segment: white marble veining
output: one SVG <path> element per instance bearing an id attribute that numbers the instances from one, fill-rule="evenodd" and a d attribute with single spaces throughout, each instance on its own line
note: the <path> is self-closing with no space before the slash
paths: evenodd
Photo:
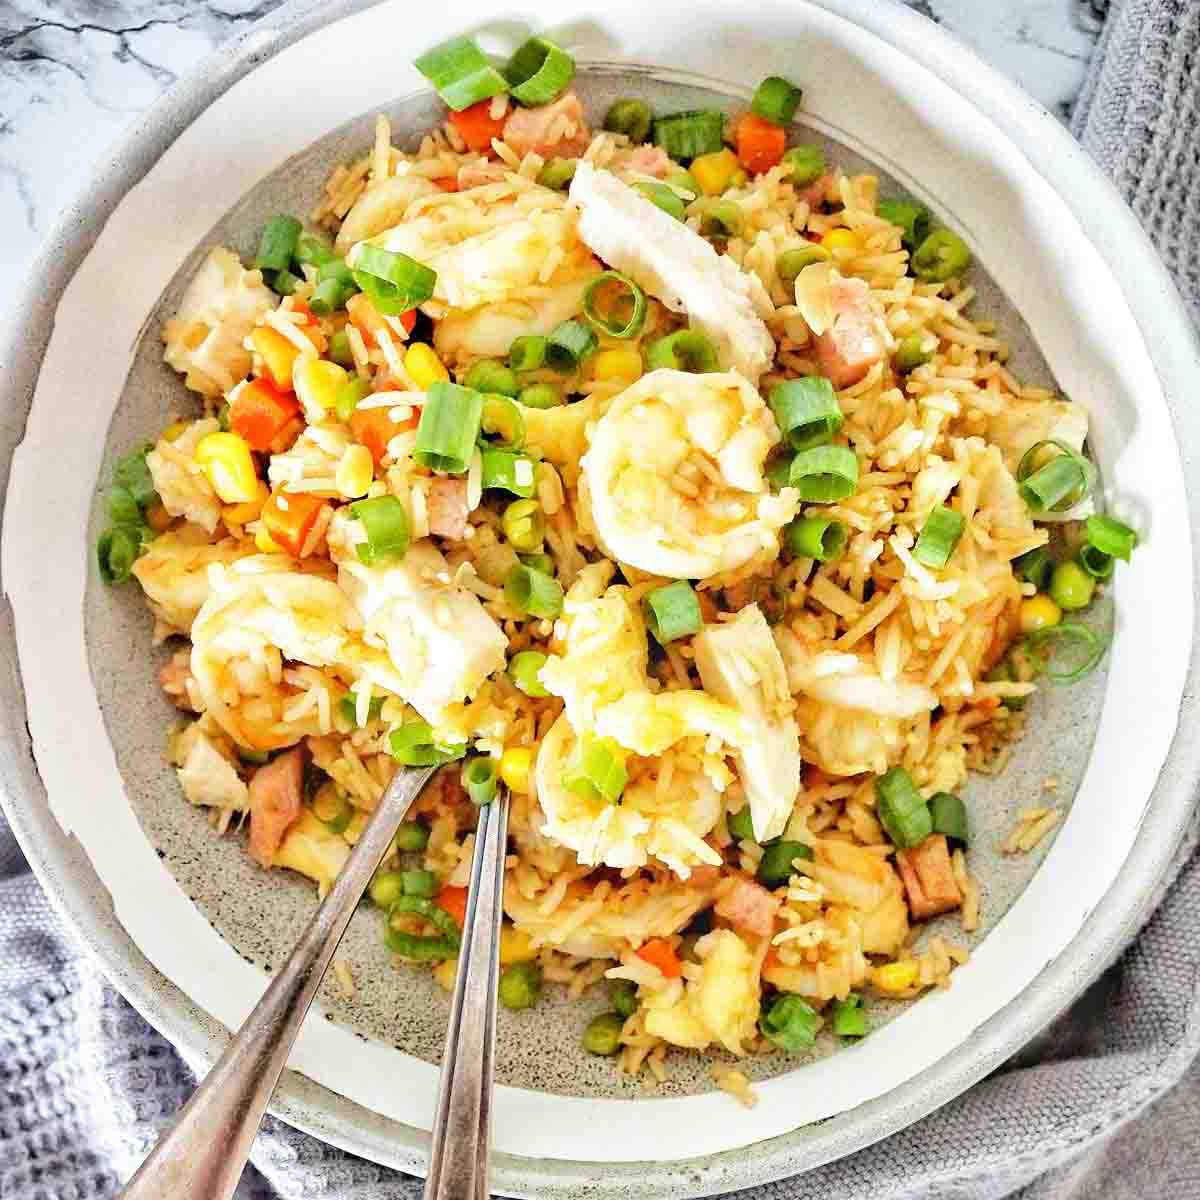
<path id="1" fill-rule="evenodd" d="M 117 136 L 177 78 L 223 40 L 278 6 L 277 0 L 0 0 L 0 269 L 22 272 L 59 209 Z M 1065 117 L 1081 83 L 1096 31 L 1085 15 L 1104 0 L 909 0 L 910 5 L 968 41 L 983 57 L 1020 82 L 1049 109 Z"/>

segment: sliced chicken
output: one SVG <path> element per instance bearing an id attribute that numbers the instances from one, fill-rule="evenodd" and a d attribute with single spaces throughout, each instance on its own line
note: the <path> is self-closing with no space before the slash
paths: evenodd
<path id="1" fill-rule="evenodd" d="M 248 789 L 229 760 L 224 757 L 209 738 L 193 726 L 189 730 L 187 757 L 177 772 L 185 795 L 192 804 L 199 806 L 245 810 L 249 801 Z"/>
<path id="2" fill-rule="evenodd" d="M 298 746 L 258 769 L 249 784 L 250 827 L 249 847 L 252 857 L 264 867 L 270 867 L 287 831 L 299 819 L 303 806 L 303 783 L 304 751 Z"/>

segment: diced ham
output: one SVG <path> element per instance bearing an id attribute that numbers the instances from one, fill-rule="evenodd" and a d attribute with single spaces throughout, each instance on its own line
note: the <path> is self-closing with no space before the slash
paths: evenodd
<path id="1" fill-rule="evenodd" d="M 896 865 L 905 888 L 910 911 L 914 920 L 923 920 L 959 907 L 962 902 L 962 895 L 955 879 L 946 836 L 939 834 L 929 837 L 917 847 L 896 852 Z"/>
<path id="2" fill-rule="evenodd" d="M 433 535 L 456 540 L 462 540 L 468 524 L 469 508 L 467 496 L 467 483 L 464 478 L 438 477 L 433 480 L 427 500 L 430 531 Z"/>
<path id="3" fill-rule="evenodd" d="M 591 135 L 585 122 L 581 103 L 574 91 L 569 91 L 550 104 L 534 108 L 515 107 L 505 122 L 503 139 L 516 154 L 521 157 L 532 151 L 546 158 L 556 157 L 571 158 L 582 154 L 590 142 Z"/>
<path id="4" fill-rule="evenodd" d="M 672 166 L 671 159 L 661 147 L 641 144 L 632 150 L 626 163 L 627 169 L 638 174 L 652 176 L 659 179 L 665 178 Z"/>
<path id="5" fill-rule="evenodd" d="M 270 866 L 288 830 L 301 816 L 303 801 L 303 783 L 304 751 L 297 746 L 258 769 L 249 784 L 250 827 L 249 846 L 251 856 L 264 867 Z"/>
<path id="6" fill-rule="evenodd" d="M 190 647 L 177 651 L 170 661 L 162 667 L 159 673 L 160 686 L 175 706 L 184 711 L 195 711 L 189 695 L 188 684 L 192 677 L 190 666 Z"/>
<path id="7" fill-rule="evenodd" d="M 503 181 L 507 169 L 503 164 L 484 161 L 479 162 L 467 163 L 460 167 L 457 176 L 457 190 L 465 190 L 491 183 Z"/>
<path id="8" fill-rule="evenodd" d="M 770 936 L 774 929 L 774 923 L 780 901 L 759 884 L 739 877 L 717 901 L 714 908 L 717 915 L 726 919 L 739 928 L 761 937 Z"/>
<path id="9" fill-rule="evenodd" d="M 883 358 L 886 348 L 878 326 L 877 316 L 872 307 L 866 283 L 858 279 L 846 279 L 836 275 L 830 292 L 835 316 L 834 323 L 816 339 L 815 346 L 817 357 L 822 373 L 828 377 L 837 389 L 849 387 L 861 381 L 873 365 Z"/>

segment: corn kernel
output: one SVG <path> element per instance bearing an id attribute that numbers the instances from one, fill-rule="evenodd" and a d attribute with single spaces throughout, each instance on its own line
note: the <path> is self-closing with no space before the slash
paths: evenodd
<path id="1" fill-rule="evenodd" d="M 335 483 L 341 495 L 347 498 L 356 499 L 365 496 L 374 478 L 373 461 L 370 451 L 364 446 L 356 443 L 349 446 L 340 460 L 335 475 Z"/>
<path id="2" fill-rule="evenodd" d="M 434 970 L 433 974 L 436 981 L 445 991 L 452 992 L 455 984 L 457 969 L 457 958 L 443 960 Z"/>
<path id="3" fill-rule="evenodd" d="M 226 504 L 240 504 L 255 500 L 259 493 L 260 484 L 248 443 L 239 436 L 231 433 L 220 432 L 206 435 L 197 445 L 194 456 L 196 463 L 200 465 L 219 499 Z"/>
<path id="4" fill-rule="evenodd" d="M 412 344 L 405 353 L 404 364 L 406 370 L 418 389 L 425 391 L 435 382 L 449 380 L 449 372 L 430 346 L 424 343 L 417 342 Z"/>
<path id="5" fill-rule="evenodd" d="M 705 195 L 712 196 L 722 193 L 734 182 L 741 168 L 736 155 L 728 148 L 700 156 L 694 159 L 689 169 L 696 183 Z"/>
<path id="6" fill-rule="evenodd" d="M 173 442 L 185 432 L 190 427 L 190 422 L 183 420 L 173 422 L 162 431 L 161 439 L 169 442 Z"/>
<path id="7" fill-rule="evenodd" d="M 525 747 L 515 747 L 504 750 L 498 770 L 502 779 L 512 792 L 527 794 L 530 789 L 530 776 L 533 758 L 532 749 Z"/>
<path id="8" fill-rule="evenodd" d="M 307 419 L 311 424 L 321 421 L 327 413 L 335 409 L 337 392 L 349 379 L 347 371 L 335 363 L 310 356 L 304 356 L 296 360 L 292 380 L 295 392 L 303 407 Z"/>
<path id="9" fill-rule="evenodd" d="M 1062 609 L 1049 595 L 1039 594 L 1022 601 L 1020 608 L 1020 628 L 1023 633 L 1031 633 L 1041 629 L 1058 625 L 1062 617 Z"/>
<path id="10" fill-rule="evenodd" d="M 526 932 L 505 924 L 501 929 L 499 953 L 500 963 L 505 966 L 517 963 L 530 961 L 537 957 L 537 950 L 533 947 L 531 938 Z"/>
<path id="11" fill-rule="evenodd" d="M 268 531 L 264 528 L 260 528 L 255 534 L 255 543 L 256 547 L 261 553 L 268 554 L 277 554 L 283 552 L 281 548 L 273 539 Z"/>
<path id="12" fill-rule="evenodd" d="M 891 993 L 900 993 L 906 991 L 916 983 L 919 971 L 918 963 L 912 959 L 888 963 L 875 969 L 871 975 L 872 981 L 879 990 Z"/>
<path id="13" fill-rule="evenodd" d="M 258 494 L 250 501 L 228 506 L 224 510 L 223 516 L 227 524 L 243 525 L 258 518 L 270 494 L 265 482 L 259 481 L 258 486 Z"/>
<path id="14" fill-rule="evenodd" d="M 821 245 L 832 252 L 837 251 L 843 251 L 849 254 L 855 254 L 859 252 L 860 248 L 858 239 L 854 232 L 845 228 L 836 228 L 828 231 L 821 239 Z"/>
<path id="15" fill-rule="evenodd" d="M 596 354 L 592 363 L 594 378 L 599 381 L 617 381 L 629 384 L 636 382 L 643 374 L 643 362 L 639 352 L 632 349 L 609 349 Z"/>
<path id="16" fill-rule="evenodd" d="M 299 349 L 283 335 L 268 326 L 260 326 L 251 331 L 250 338 L 252 347 L 262 360 L 264 371 L 277 388 L 286 389 L 291 387 L 295 362 L 300 353 Z"/>

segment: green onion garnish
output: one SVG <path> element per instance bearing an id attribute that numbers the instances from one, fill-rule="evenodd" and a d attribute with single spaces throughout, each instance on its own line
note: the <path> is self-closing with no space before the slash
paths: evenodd
<path id="1" fill-rule="evenodd" d="M 342 366 L 352 366 L 354 361 L 348 335 L 344 329 L 339 329 L 330 336 L 328 348 L 328 355 L 331 360 Z"/>
<path id="2" fill-rule="evenodd" d="M 719 369 L 718 353 L 714 344 L 705 334 L 689 329 L 678 331 L 660 338 L 649 344 L 646 350 L 646 362 L 649 370 L 670 369 L 700 374 L 714 372 Z"/>
<path id="3" fill-rule="evenodd" d="M 1088 574 L 1097 580 L 1103 581 L 1111 577 L 1115 568 L 1115 559 L 1109 554 L 1099 549 L 1090 543 L 1085 543 L 1080 549 L 1078 555 L 1078 562 Z"/>
<path id="4" fill-rule="evenodd" d="M 757 870 L 756 876 L 759 882 L 769 888 L 782 887 L 795 872 L 794 863 L 796 859 L 812 860 L 814 856 L 811 847 L 801 842 L 781 839 L 775 839 L 765 845 Z"/>
<path id="5" fill-rule="evenodd" d="M 823 563 L 837 560 L 843 554 L 848 541 L 848 530 L 844 523 L 825 517 L 800 517 L 792 521 L 783 531 L 783 541 L 789 551 L 796 557 L 812 559 Z"/>
<path id="6" fill-rule="evenodd" d="M 514 371 L 497 359 L 479 359 L 469 368 L 463 380 L 463 386 L 485 394 L 492 394 L 511 398 L 515 398 L 520 390 Z"/>
<path id="7" fill-rule="evenodd" d="M 108 585 L 125 583 L 130 577 L 133 565 L 141 552 L 143 540 L 141 527 L 127 525 L 118 525 L 107 530 L 100 536 L 97 546 L 98 567 L 102 578 Z"/>
<path id="8" fill-rule="evenodd" d="M 796 994 L 780 994 L 760 1017 L 759 1026 L 765 1038 L 788 1053 L 800 1053 L 814 1045 L 817 1034 L 821 1027 L 822 1018 L 810 1004 Z"/>
<path id="9" fill-rule="evenodd" d="M 297 244 L 302 228 L 301 222 L 290 215 L 277 215 L 270 220 L 264 228 L 261 235 L 258 249 L 253 266 L 264 271 L 285 271 L 289 269 L 296 251 Z"/>
<path id="10" fill-rule="evenodd" d="M 409 719 L 390 734 L 389 747 L 391 755 L 405 765 L 420 766 L 438 765 L 460 759 L 465 755 L 466 745 L 444 745 L 435 741 L 430 724 L 422 719 Z"/>
<path id="11" fill-rule="evenodd" d="M 577 159 L 565 159 L 560 157 L 552 159 L 545 163 L 538 175 L 537 182 L 542 186 L 555 191 L 563 191 L 569 186 L 573 179 L 577 168 Z"/>
<path id="12" fill-rule="evenodd" d="M 928 362 L 932 359 L 933 353 L 924 349 L 926 335 L 918 332 L 914 332 L 905 336 L 899 343 L 894 354 L 893 362 L 896 370 L 902 373 L 907 373 Z"/>
<path id="13" fill-rule="evenodd" d="M 851 448 L 838 445 L 824 445 L 802 451 L 793 458 L 789 472 L 789 485 L 798 489 L 802 502 L 828 503 L 844 499 L 853 494 L 857 487 L 859 471 L 858 459 Z"/>
<path id="14" fill-rule="evenodd" d="M 603 121 L 603 128 L 607 131 L 625 135 L 634 144 L 644 142 L 650 133 L 653 117 L 651 109 L 640 99 L 622 98 L 613 103 L 608 110 Z"/>
<path id="15" fill-rule="evenodd" d="M 714 198 L 706 202 L 701 213 L 701 234 L 712 239 L 723 240 L 740 236 L 744 229 L 745 220 L 741 209 L 735 201 Z"/>
<path id="16" fill-rule="evenodd" d="M 281 270 L 272 273 L 269 279 L 269 287 L 280 296 L 289 296 L 294 294 L 297 288 L 304 280 L 289 270 Z"/>
<path id="17" fill-rule="evenodd" d="M 358 287 L 349 292 L 335 279 L 327 279 L 317 284 L 308 300 L 308 304 L 313 313 L 319 316 L 327 316 L 343 308 L 351 295 L 356 294 Z"/>
<path id="18" fill-rule="evenodd" d="M 494 801 L 498 787 L 497 768 L 495 760 L 485 755 L 469 759 L 464 765 L 461 774 L 462 784 L 472 802 L 480 808 Z"/>
<path id="19" fill-rule="evenodd" d="M 546 348 L 546 365 L 563 374 L 574 372 L 597 347 L 598 340 L 594 332 L 589 326 L 573 319 L 561 323 L 548 336 Z"/>
<path id="20" fill-rule="evenodd" d="M 645 181 L 639 181 L 635 185 L 635 190 L 661 210 L 676 220 L 683 221 L 685 216 L 686 204 L 671 188 L 662 183 Z"/>
<path id="21" fill-rule="evenodd" d="M 498 437 L 510 449 L 519 449 L 524 445 L 526 432 L 524 419 L 516 402 L 506 394 L 485 394 L 481 417 L 481 434 Z"/>
<path id="22" fill-rule="evenodd" d="M 533 650 L 525 650 L 516 654 L 509 662 L 507 672 L 514 685 L 525 695 L 536 698 L 546 698 L 549 693 L 539 679 L 539 673 L 547 661 L 547 654 Z"/>
<path id="23" fill-rule="evenodd" d="M 139 507 L 143 509 L 157 502 L 158 498 L 151 473 L 146 461 L 146 455 L 153 447 L 147 444 L 118 460 L 113 469 L 113 485 L 127 489 Z"/>
<path id="24" fill-rule="evenodd" d="M 1038 591 L 1046 591 L 1055 564 L 1046 546 L 1040 546 L 1014 559 L 1012 565 L 1015 573 L 1021 578 L 1033 584 Z"/>
<path id="25" fill-rule="evenodd" d="M 543 552 L 523 554 L 518 555 L 520 562 L 532 569 L 553 577 L 556 573 L 553 559 L 550 555 Z"/>
<path id="26" fill-rule="evenodd" d="M 662 646 L 681 637 L 693 636 L 703 628 L 703 620 L 697 595 L 688 581 L 678 580 L 651 591 L 645 596 L 643 602 L 647 627 Z"/>
<path id="27" fill-rule="evenodd" d="M 876 205 L 877 215 L 892 224 L 902 228 L 902 245 L 911 252 L 923 243 L 928 234 L 931 215 L 925 207 L 911 200 L 900 198 L 883 198 L 879 199 Z"/>
<path id="28" fill-rule="evenodd" d="M 299 235 L 296 244 L 294 254 L 295 260 L 302 265 L 310 265 L 319 268 L 331 259 L 337 257 L 330 243 L 321 235 L 309 232 L 304 232 Z"/>
<path id="29" fill-rule="evenodd" d="M 335 411 L 338 419 L 347 424 L 359 404 L 370 392 L 370 384 L 360 376 L 354 375 L 339 385 L 335 393 Z"/>
<path id="30" fill-rule="evenodd" d="M 858 993 L 851 992 L 843 999 L 835 1001 L 830 1010 L 831 1022 L 831 1030 L 836 1036 L 848 1039 L 857 1039 L 866 1036 L 868 1030 L 862 996 Z"/>
<path id="31" fill-rule="evenodd" d="M 575 62 L 571 55 L 546 38 L 534 36 L 528 39 L 513 55 L 504 69 L 504 74 L 510 86 L 512 98 L 525 107 L 536 107 L 552 103 L 567 87 L 575 75 Z"/>
<path id="32" fill-rule="evenodd" d="M 771 76 L 763 80 L 755 92 L 751 105 L 752 110 L 756 115 L 773 124 L 781 126 L 791 123 L 802 99 L 802 90 L 781 77 Z"/>
<path id="33" fill-rule="evenodd" d="M 826 164 L 823 152 L 820 147 L 812 144 L 803 144 L 788 149 L 783 156 L 782 163 L 787 169 L 784 178 L 795 186 L 806 187 L 817 181 L 825 172 Z"/>
<path id="34" fill-rule="evenodd" d="M 382 314 L 397 316 L 402 315 L 433 297 L 437 277 L 436 272 L 406 255 L 361 242 L 357 250 L 352 277 Z"/>
<path id="35" fill-rule="evenodd" d="M 797 277 L 806 267 L 819 262 L 829 261 L 829 252 L 819 245 L 812 244 L 807 246 L 790 249 L 781 253 L 776 260 L 776 272 L 783 286 L 790 290 L 794 288 Z"/>
<path id="36" fill-rule="evenodd" d="M 719 151 L 723 148 L 724 115 L 717 110 L 690 110 L 658 118 L 653 123 L 654 141 L 674 160 L 685 163 L 704 154 Z"/>
<path id="37" fill-rule="evenodd" d="M 965 529 L 965 519 L 962 514 L 944 504 L 939 504 L 930 512 L 913 548 L 913 556 L 925 566 L 936 569 L 944 568 L 954 553 Z"/>
<path id="38" fill-rule="evenodd" d="M 1054 683 L 1069 684 L 1076 682 L 1094 670 L 1103 657 L 1108 643 L 1087 626 L 1074 622 L 1063 622 L 1058 625 L 1035 631 L 1024 636 L 1022 643 L 1039 653 L 1048 678 Z M 1074 665 L 1055 670 L 1050 668 L 1055 654 L 1071 646 L 1079 659 Z"/>
<path id="39" fill-rule="evenodd" d="M 110 491 L 108 497 L 108 507 L 110 519 L 117 525 L 124 524 L 138 526 L 142 521 L 142 510 L 127 487 L 115 486 Z"/>
<path id="40" fill-rule="evenodd" d="M 474 390 L 444 381 L 436 381 L 429 387 L 419 421 L 412 457 L 417 463 L 432 470 L 452 474 L 461 474 L 467 471 L 479 436 L 484 402 L 482 396 Z"/>
<path id="41" fill-rule="evenodd" d="M 739 841 L 755 841 L 753 826 L 752 814 L 749 804 L 745 804 L 738 811 L 727 816 L 727 829 L 731 837 Z"/>
<path id="42" fill-rule="evenodd" d="M 1095 514 L 1087 517 L 1086 532 L 1088 544 L 1111 557 L 1129 561 L 1131 555 L 1138 543 L 1138 535 L 1132 528 L 1109 516 Z"/>
<path id="43" fill-rule="evenodd" d="M 410 529 L 407 511 L 402 501 L 395 496 L 387 495 L 355 502 L 349 506 L 350 515 L 361 522 L 367 535 L 367 541 L 356 543 L 356 551 L 359 559 L 368 566 L 384 560 L 404 558 L 410 542 Z"/>
<path id="44" fill-rule="evenodd" d="M 415 60 L 415 66 L 431 83 L 441 98 L 452 110 L 460 111 L 474 104 L 508 90 L 508 85 L 504 77 L 492 66 L 475 41 L 467 37 L 459 37 L 436 47 Z"/>
<path id="45" fill-rule="evenodd" d="M 510 346 L 508 358 L 508 366 L 515 371 L 530 371 L 538 369 L 545 363 L 548 341 L 546 337 L 538 335 L 524 335 L 515 339 Z"/>
<path id="46" fill-rule="evenodd" d="M 523 387 L 519 395 L 518 400 L 521 405 L 528 408 L 545 409 L 556 407 L 564 403 L 564 397 L 561 389 L 558 385 L 548 382 L 543 382 Z"/>
<path id="47" fill-rule="evenodd" d="M 1093 479 L 1093 469 L 1088 461 L 1066 444 L 1056 440 L 1044 440 L 1036 443 L 1027 450 L 1019 462 L 1015 477 L 1018 483 L 1018 491 L 1032 514 L 1066 511 L 1081 502 L 1089 493 Z M 1038 467 L 1038 462 L 1047 447 L 1056 448 L 1061 453 Z"/>
<path id="48" fill-rule="evenodd" d="M 425 897 L 402 894 L 392 902 L 388 921 L 385 927 L 385 944 L 394 952 L 405 958 L 420 961 L 444 961 L 455 957 L 461 946 L 461 933 L 455 919 L 430 899 Z M 432 936 L 413 934 L 393 923 L 395 917 L 402 920 L 409 915 L 419 915 L 438 930 L 439 936 Z"/>
<path id="49" fill-rule="evenodd" d="M 357 726 L 357 705 L 355 699 L 352 695 L 346 695 L 339 702 L 339 712 L 351 726 Z M 373 696 L 369 699 L 367 721 L 378 719 L 381 713 L 385 698 L 381 696 Z"/>
<path id="50" fill-rule="evenodd" d="M 523 498 L 532 497 L 535 487 L 535 464 L 528 455 L 508 449 L 485 446 L 481 450 L 482 467 L 481 484 L 484 490 L 503 490 Z"/>
<path id="51" fill-rule="evenodd" d="M 963 240 L 956 234 L 946 228 L 939 228 L 926 235 L 912 254 L 911 263 L 914 274 L 924 282 L 944 282 L 965 272 L 971 262 L 971 253 Z"/>
<path id="52" fill-rule="evenodd" d="M 764 468 L 764 475 L 771 489 L 776 492 L 789 485 L 790 472 L 793 454 L 783 449 L 769 457 Z"/>
<path id="53" fill-rule="evenodd" d="M 548 620 L 555 620 L 561 612 L 563 601 L 563 589 L 556 579 L 519 563 L 510 569 L 504 584 L 504 595 L 509 604 L 521 614 Z"/>
<path id="54" fill-rule="evenodd" d="M 637 336 L 644 324 L 648 307 L 645 293 L 633 280 L 620 272 L 609 270 L 600 273 L 589 282 L 583 294 L 583 311 L 586 318 L 599 329 L 617 339 L 629 339 Z"/>
<path id="55" fill-rule="evenodd" d="M 801 451 L 828 443 L 842 428 L 844 417 L 830 381 L 822 376 L 806 376 L 781 383 L 772 389 L 769 396 L 769 405 L 774 415 L 781 435 L 794 450 Z"/>
<path id="56" fill-rule="evenodd" d="M 957 795 L 946 792 L 939 792 L 930 797 L 929 804 L 933 832 L 944 835 L 950 840 L 966 846 L 969 842 L 967 810 L 963 802 Z"/>
<path id="57" fill-rule="evenodd" d="M 628 779 L 625 764 L 625 756 L 615 740 L 584 734 L 577 742 L 563 769 L 562 782 L 567 789 L 579 795 L 593 799 L 603 799 L 610 803 L 618 803 Z"/>
<path id="58" fill-rule="evenodd" d="M 915 786 L 909 773 L 903 767 L 893 767 L 875 781 L 878 818 L 895 846 L 905 849 L 915 847 L 925 840 L 932 831 L 932 818 L 928 805 Z"/>

